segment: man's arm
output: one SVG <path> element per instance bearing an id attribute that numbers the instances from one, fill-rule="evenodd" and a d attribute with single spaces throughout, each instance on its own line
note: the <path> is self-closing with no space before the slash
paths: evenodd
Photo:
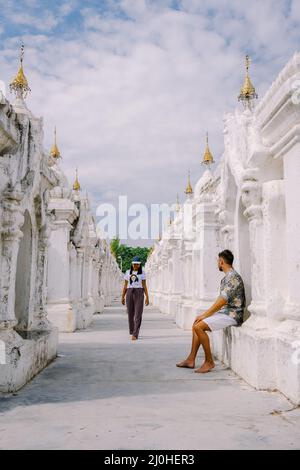
<path id="1" fill-rule="evenodd" d="M 220 296 L 221 297 L 218 297 L 216 301 L 207 311 L 200 315 L 196 317 L 195 322 L 196 323 L 200 321 L 204 320 L 212 315 L 218 311 L 224 306 L 228 303 L 227 302 L 224 297 Z"/>

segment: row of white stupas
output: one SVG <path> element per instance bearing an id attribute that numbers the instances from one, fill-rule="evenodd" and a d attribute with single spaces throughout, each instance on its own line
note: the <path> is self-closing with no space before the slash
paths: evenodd
<path id="1" fill-rule="evenodd" d="M 50 153 L 45 152 L 43 146 L 43 124 L 41 118 L 36 118 L 27 107 L 25 101 L 26 95 L 30 90 L 23 69 L 23 50 L 22 46 L 19 71 L 10 86 L 16 97 L 14 104 L 10 103 L 0 90 L 0 308 L 0 391 L 4 392 L 17 390 L 49 363 L 57 355 L 58 331 L 69 332 L 86 327 L 91 323 L 94 313 L 102 311 L 120 292 L 122 275 L 107 241 L 98 236 L 87 193 L 81 190 L 77 175 L 72 189 L 69 184 L 60 166 L 60 152 L 55 141 Z"/>
<path id="2" fill-rule="evenodd" d="M 234 265 L 244 279 L 247 297 L 247 319 L 242 326 L 211 334 L 214 354 L 232 368 L 236 373 L 258 389 L 278 390 L 284 394 L 295 404 L 300 404 L 300 53 L 295 53 L 285 66 L 262 99 L 254 106 L 257 96 L 255 89 L 249 77 L 249 61 L 246 57 L 246 76 L 239 98 L 245 106 L 226 115 L 224 119 L 224 151 L 216 168 L 212 172 L 213 157 L 207 145 L 203 160 L 207 168 L 193 190 L 189 181 L 186 191 L 187 198 L 182 206 L 178 206 L 175 218 L 164 231 L 160 240 L 156 242 L 146 266 L 151 301 L 163 312 L 173 315 L 178 325 L 189 330 L 196 315 L 204 311 L 218 296 L 221 274 L 217 269 L 217 254 L 224 249 L 231 249 L 235 257 Z"/>

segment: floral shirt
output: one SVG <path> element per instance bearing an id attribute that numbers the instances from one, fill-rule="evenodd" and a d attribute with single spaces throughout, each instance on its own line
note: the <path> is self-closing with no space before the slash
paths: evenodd
<path id="1" fill-rule="evenodd" d="M 238 325 L 241 325 L 243 322 L 243 316 L 245 305 L 245 295 L 244 284 L 242 279 L 240 275 L 233 269 L 227 272 L 227 273 L 221 281 L 220 290 L 220 296 L 224 298 L 228 302 L 220 311 L 220 313 L 224 313 L 228 315 L 236 320 Z"/>

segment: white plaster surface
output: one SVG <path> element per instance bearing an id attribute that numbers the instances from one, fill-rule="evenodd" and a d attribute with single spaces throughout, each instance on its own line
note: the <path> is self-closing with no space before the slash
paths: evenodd
<path id="1" fill-rule="evenodd" d="M 104 305 L 109 305 L 121 289 L 122 274 L 110 250 L 109 242 L 98 237 L 88 195 L 85 190 L 73 190 L 62 170 L 59 160 L 48 154 L 43 148 L 43 119 L 34 117 L 27 107 L 20 92 L 13 106 L 1 96 L 0 103 L 0 341 L 2 348 L 0 376 L 0 391 L 11 392 L 19 389 L 57 356 L 57 330 L 68 332 L 85 328 L 90 324 L 94 313 L 103 311 Z"/>
<path id="2" fill-rule="evenodd" d="M 201 376 L 189 370 L 175 368 L 176 361 L 185 357 L 190 345 L 190 333 L 179 329 L 169 315 L 163 315 L 154 307 L 145 308 L 140 341 L 130 342 L 127 327 L 127 318 L 124 307 L 114 304 L 104 310 L 104 315 L 96 315 L 92 325 L 88 329 L 70 334 L 64 333 L 60 334 L 59 357 L 47 368 L 15 395 L 0 395 L 0 449 L 9 449 L 300 449 L 300 409 L 295 407 L 278 392 L 256 391 L 218 361 L 214 372 Z"/>
<path id="3" fill-rule="evenodd" d="M 224 151 L 217 166 L 211 171 L 206 170 L 196 183 L 193 194 L 189 195 L 174 220 L 162 233 L 161 240 L 156 242 L 146 265 L 150 300 L 163 313 L 172 314 L 178 326 L 184 329 L 190 329 L 195 317 L 205 311 L 215 300 L 219 293 L 220 274 L 217 269 L 216 259 L 219 252 L 228 248 L 234 252 L 234 267 L 241 275 L 244 281 L 246 295 L 245 324 L 239 329 L 232 329 L 231 334 L 215 332 L 213 336 L 213 349 L 215 354 L 250 384 L 261 390 L 278 389 L 296 405 L 300 405 L 300 364 L 299 355 L 300 333 L 300 192 L 299 188 L 300 172 L 300 154 L 299 135 L 300 105 L 292 99 L 292 85 L 298 79 L 300 72 L 300 53 L 296 52 L 291 58 L 253 110 L 237 108 L 224 116 Z"/>

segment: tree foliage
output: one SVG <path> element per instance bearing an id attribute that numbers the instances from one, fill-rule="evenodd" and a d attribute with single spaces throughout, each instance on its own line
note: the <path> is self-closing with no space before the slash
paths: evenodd
<path id="1" fill-rule="evenodd" d="M 112 254 L 114 255 L 119 265 L 123 272 L 124 272 L 131 267 L 132 258 L 135 256 L 139 256 L 143 265 L 145 265 L 148 256 L 150 252 L 151 248 L 143 247 L 134 247 L 128 246 L 124 244 L 120 244 L 119 238 L 116 238 L 111 241 L 110 245 Z"/>

